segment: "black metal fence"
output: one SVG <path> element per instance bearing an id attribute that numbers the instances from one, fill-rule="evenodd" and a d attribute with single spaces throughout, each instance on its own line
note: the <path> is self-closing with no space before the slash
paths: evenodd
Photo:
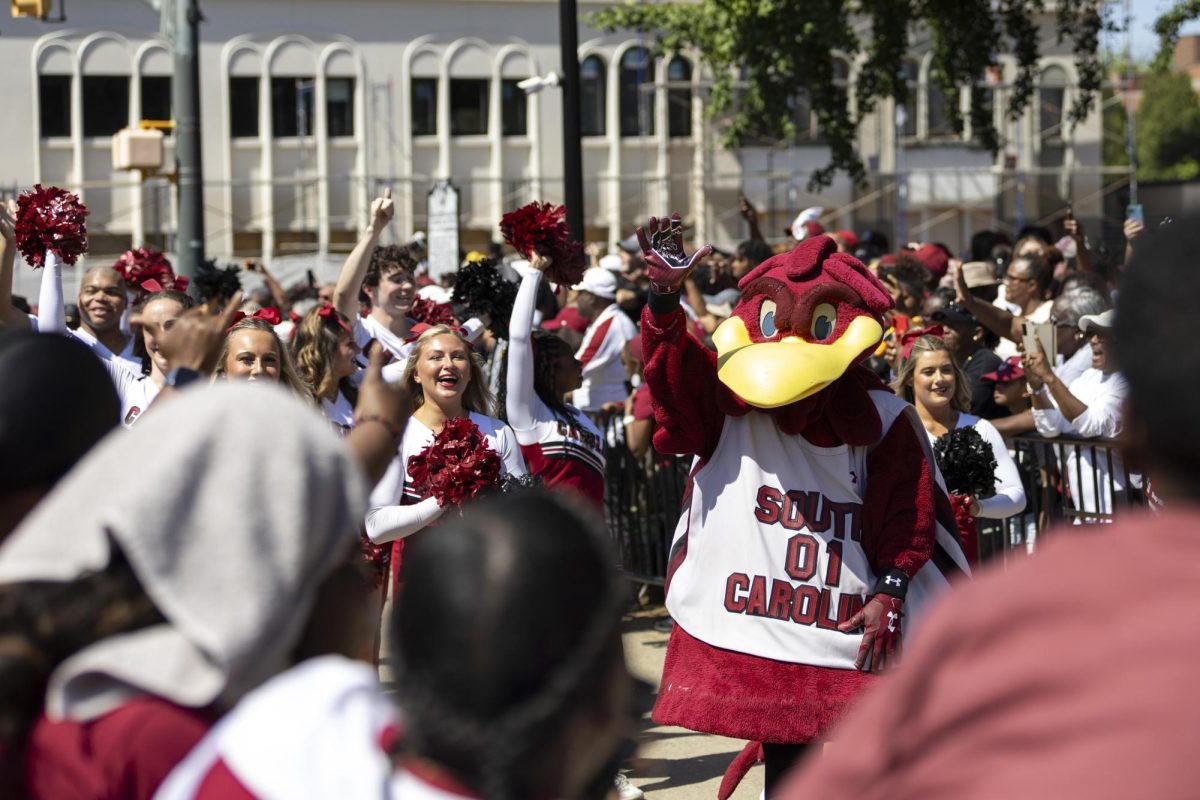
<path id="1" fill-rule="evenodd" d="M 1141 476 L 1129 473 L 1113 441 L 1067 438 L 1046 439 L 1035 435 L 1017 436 L 1009 443 L 1025 488 L 1027 503 L 1024 512 L 1004 520 L 978 520 L 980 561 L 1021 557 L 1033 552 L 1039 537 L 1056 525 L 1109 523 L 1129 507 L 1145 505 L 1146 497 Z M 649 452 L 644 458 L 635 458 L 626 445 L 620 416 L 610 419 L 602 426 L 608 443 L 605 505 L 606 521 L 618 548 L 623 571 L 634 581 L 662 585 L 671 541 L 677 525 L 692 459 Z"/>

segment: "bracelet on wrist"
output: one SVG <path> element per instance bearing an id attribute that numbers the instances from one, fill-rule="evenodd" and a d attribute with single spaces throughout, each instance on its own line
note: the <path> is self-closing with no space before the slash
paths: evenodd
<path id="1" fill-rule="evenodd" d="M 380 415 L 374 414 L 370 414 L 359 417 L 356 417 L 354 421 L 356 426 L 371 422 L 375 422 L 385 427 L 394 439 L 399 439 L 403 433 L 403 429 L 398 426 L 390 420 Z"/>

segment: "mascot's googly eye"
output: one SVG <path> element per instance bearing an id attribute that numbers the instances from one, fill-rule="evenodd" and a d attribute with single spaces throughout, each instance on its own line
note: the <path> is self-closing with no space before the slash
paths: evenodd
<path id="1" fill-rule="evenodd" d="M 776 315 L 777 306 L 775 302 L 771 300 L 765 300 L 760 308 L 759 319 L 760 330 L 763 336 L 769 338 L 777 334 L 777 328 L 775 319 Z"/>
<path id="2" fill-rule="evenodd" d="M 837 323 L 837 311 L 831 304 L 821 303 L 814 309 L 811 328 L 811 336 L 814 341 L 825 341 L 832 335 Z"/>

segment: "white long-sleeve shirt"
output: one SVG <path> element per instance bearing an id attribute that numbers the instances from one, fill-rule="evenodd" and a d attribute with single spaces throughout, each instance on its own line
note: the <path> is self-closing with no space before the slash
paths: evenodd
<path id="1" fill-rule="evenodd" d="M 977 498 L 980 508 L 979 518 L 1004 519 L 1021 513 L 1026 505 L 1026 495 L 1017 467 L 1001 435 L 991 423 L 979 417 L 961 412 L 955 428 L 973 427 L 991 446 L 996 463 L 996 492 L 994 496 L 986 498 Z M 931 444 L 935 442 L 937 437 L 926 431 Z"/>
<path id="2" fill-rule="evenodd" d="M 72 336 L 87 346 L 104 362 L 117 361 L 135 376 L 141 374 L 142 366 L 140 360 L 133 353 L 134 337 L 130 336 L 124 349 L 119 353 L 114 353 L 82 326 L 72 332 L 66 325 L 64 311 L 64 300 L 61 259 L 49 251 L 45 262 L 40 286 L 38 316 L 31 319 L 33 330 L 44 333 L 57 333 Z M 121 385 L 114 380 L 119 392 Z"/>
<path id="3" fill-rule="evenodd" d="M 1122 426 L 1122 406 L 1128 391 L 1127 382 L 1119 373 L 1106 374 L 1095 368 L 1090 368 L 1068 385 L 1069 392 L 1086 406 L 1086 411 L 1069 421 L 1058 408 L 1032 410 L 1037 431 L 1044 437 L 1053 438 L 1063 435 L 1091 438 L 1115 439 L 1120 433 Z M 1112 489 L 1124 489 L 1124 465 L 1118 453 L 1111 453 L 1112 469 L 1109 469 L 1109 456 L 1102 450 L 1093 451 L 1089 446 L 1068 447 L 1065 470 L 1076 511 L 1112 514 Z M 1097 497 L 1097 483 L 1100 490 Z"/>
<path id="4" fill-rule="evenodd" d="M 383 477 L 371 492 L 366 520 L 366 533 L 372 542 L 380 544 L 406 537 L 426 527 L 444 513 L 445 508 L 438 505 L 436 498 L 421 496 L 407 470 L 409 459 L 425 450 L 434 440 L 435 432 L 412 416 L 405 428 L 398 453 L 389 466 Z M 501 421 L 472 411 L 468 418 L 479 427 L 491 449 L 501 456 L 501 473 L 522 476 L 528 473 L 513 431 Z"/>

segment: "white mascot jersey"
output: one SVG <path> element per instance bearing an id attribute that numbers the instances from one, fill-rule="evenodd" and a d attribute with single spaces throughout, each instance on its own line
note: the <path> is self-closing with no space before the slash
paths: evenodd
<path id="1" fill-rule="evenodd" d="M 866 493 L 868 447 L 817 447 L 801 437 L 783 433 L 769 414 L 753 412 L 740 417 L 727 417 L 714 456 L 694 474 L 692 492 L 673 539 L 672 554 L 686 547 L 686 554 L 668 581 L 667 606 L 672 618 L 689 634 L 712 646 L 774 660 L 853 670 L 863 634 L 838 632 L 837 625 L 861 610 L 877 580 L 862 546 L 863 502 Z M 929 601 L 949 585 L 931 559 L 911 581 L 905 603 L 905 637 Z M 893 424 L 914 424 L 902 415 L 911 406 L 888 392 L 872 391 L 871 396 L 880 415 L 884 437 Z M 970 572 L 952 533 L 938 525 L 937 540 L 965 573 Z M 939 490 L 945 491 L 940 474 L 935 474 Z"/>

